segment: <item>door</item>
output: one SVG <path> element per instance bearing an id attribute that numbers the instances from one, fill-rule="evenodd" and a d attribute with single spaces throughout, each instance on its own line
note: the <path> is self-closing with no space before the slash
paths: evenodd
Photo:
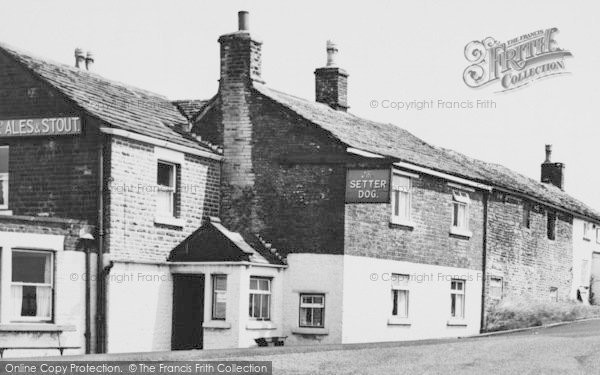
<path id="1" fill-rule="evenodd" d="M 592 303 L 595 305 L 600 305 L 600 253 L 592 253 L 591 279 L 591 283 Z"/>
<path id="2" fill-rule="evenodd" d="M 202 349 L 203 345 L 203 327 L 202 329 L 204 314 L 204 292 L 205 284 L 204 275 L 174 275 L 173 292 L 172 338 L 172 350 Z"/>

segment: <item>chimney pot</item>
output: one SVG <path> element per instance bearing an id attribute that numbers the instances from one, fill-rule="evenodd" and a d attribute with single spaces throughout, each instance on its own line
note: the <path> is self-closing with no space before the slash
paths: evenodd
<path id="1" fill-rule="evenodd" d="M 248 31 L 249 29 L 249 12 L 247 11 L 239 11 L 238 14 L 238 27 L 239 31 Z"/>
<path id="2" fill-rule="evenodd" d="M 93 53 L 90 51 L 88 51 L 86 55 L 85 62 L 86 70 L 91 70 L 91 68 L 94 62 L 95 62 Z"/>
<path id="3" fill-rule="evenodd" d="M 546 156 L 545 163 L 551 163 L 552 145 L 548 144 L 545 147 Z"/>
<path id="4" fill-rule="evenodd" d="M 333 67 L 337 66 L 337 56 L 339 49 L 338 51 L 337 45 L 336 43 L 328 39 L 327 44 L 327 66 L 329 67 Z"/>
<path id="5" fill-rule="evenodd" d="M 80 48 L 76 48 L 74 52 L 75 58 L 75 66 L 76 68 L 80 68 L 85 61 L 85 57 L 82 49 Z"/>

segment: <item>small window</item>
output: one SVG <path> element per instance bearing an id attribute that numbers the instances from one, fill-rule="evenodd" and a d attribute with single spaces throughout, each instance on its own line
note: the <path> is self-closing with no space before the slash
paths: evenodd
<path id="1" fill-rule="evenodd" d="M 307 327 L 324 328 L 325 296 L 322 294 L 300 294 L 300 314 L 299 327 Z"/>
<path id="2" fill-rule="evenodd" d="M 392 291 L 392 316 L 400 318 L 408 318 L 409 314 L 409 275 L 403 274 L 392 274 L 392 283 L 391 287 Z"/>
<path id="3" fill-rule="evenodd" d="M 463 319 L 465 315 L 464 313 L 465 303 L 465 280 L 451 279 L 451 318 Z"/>
<path id="4" fill-rule="evenodd" d="M 549 297 L 551 302 L 558 302 L 558 288 L 554 287 L 551 287 Z"/>
<path id="5" fill-rule="evenodd" d="M 214 320 L 226 320 L 226 303 L 227 281 L 227 275 L 213 275 L 212 279 L 213 283 L 212 318 Z"/>
<path id="6" fill-rule="evenodd" d="M 556 221 L 557 215 L 556 217 L 556 212 L 552 211 L 547 211 L 547 238 L 551 240 L 555 240 L 556 236 Z"/>
<path id="7" fill-rule="evenodd" d="M 490 293 L 490 297 L 495 300 L 501 300 L 503 296 L 503 279 L 499 277 L 491 277 L 490 280 L 489 289 Z"/>
<path id="8" fill-rule="evenodd" d="M 177 168 L 175 164 L 159 161 L 157 171 L 157 183 L 158 187 L 157 196 L 157 213 L 162 216 L 169 217 L 175 217 L 176 212 L 175 208 L 176 202 L 176 196 L 177 188 L 176 184 L 177 174 Z"/>
<path id="9" fill-rule="evenodd" d="M 50 321 L 52 317 L 53 281 L 53 254 L 46 251 L 12 250 L 12 274 L 11 299 L 12 319 L 15 321 Z"/>
<path id="10" fill-rule="evenodd" d="M 8 204 L 9 178 L 9 146 L 0 146 L 0 210 L 8 210 Z"/>
<path id="11" fill-rule="evenodd" d="M 522 226 L 523 227 L 529 229 L 531 224 L 530 222 L 531 220 L 531 208 L 530 204 L 526 203 L 523 206 Z"/>
<path id="12" fill-rule="evenodd" d="M 251 318 L 258 320 L 270 320 L 271 287 L 271 279 L 258 277 L 250 277 L 249 315 Z"/>
<path id="13" fill-rule="evenodd" d="M 592 226 L 592 225 L 593 224 L 585 222 L 587 223 L 584 223 L 584 229 L 583 238 L 586 240 L 591 240 Z"/>
<path id="14" fill-rule="evenodd" d="M 468 230 L 469 214 L 469 209 L 470 199 L 468 193 L 461 191 L 453 191 L 453 219 L 452 223 L 453 227 L 460 229 Z"/>
<path id="15" fill-rule="evenodd" d="M 392 189 L 392 196 L 391 200 L 392 206 L 392 223 L 396 223 L 409 222 L 411 219 L 411 178 L 397 174 L 393 174 Z"/>

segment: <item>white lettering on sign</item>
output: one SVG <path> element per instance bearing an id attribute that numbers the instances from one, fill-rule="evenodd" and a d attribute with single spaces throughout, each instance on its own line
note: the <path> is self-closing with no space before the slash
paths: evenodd
<path id="1" fill-rule="evenodd" d="M 67 135 L 80 134 L 82 130 L 81 119 L 78 117 L 63 117 L 59 118 L 48 118 L 26 119 L 0 120 L 0 137 L 17 137 L 40 136 Z"/>
<path id="2" fill-rule="evenodd" d="M 348 169 L 346 181 L 346 203 L 389 203 L 390 197 L 389 181 L 390 179 L 390 169 Z"/>

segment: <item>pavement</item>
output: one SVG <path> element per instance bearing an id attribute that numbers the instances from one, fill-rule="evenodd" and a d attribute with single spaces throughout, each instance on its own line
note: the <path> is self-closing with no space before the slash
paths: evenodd
<path id="1" fill-rule="evenodd" d="M 319 346 L 258 348 L 223 350 L 187 351 L 152 353 L 137 353 L 62 357 L 62 360 L 137 360 L 169 361 L 192 360 L 241 360 L 273 361 L 273 374 L 464 374 L 600 374 L 600 318 L 557 326 L 488 336 L 457 339 L 429 340 L 405 342 L 335 345 Z"/>

